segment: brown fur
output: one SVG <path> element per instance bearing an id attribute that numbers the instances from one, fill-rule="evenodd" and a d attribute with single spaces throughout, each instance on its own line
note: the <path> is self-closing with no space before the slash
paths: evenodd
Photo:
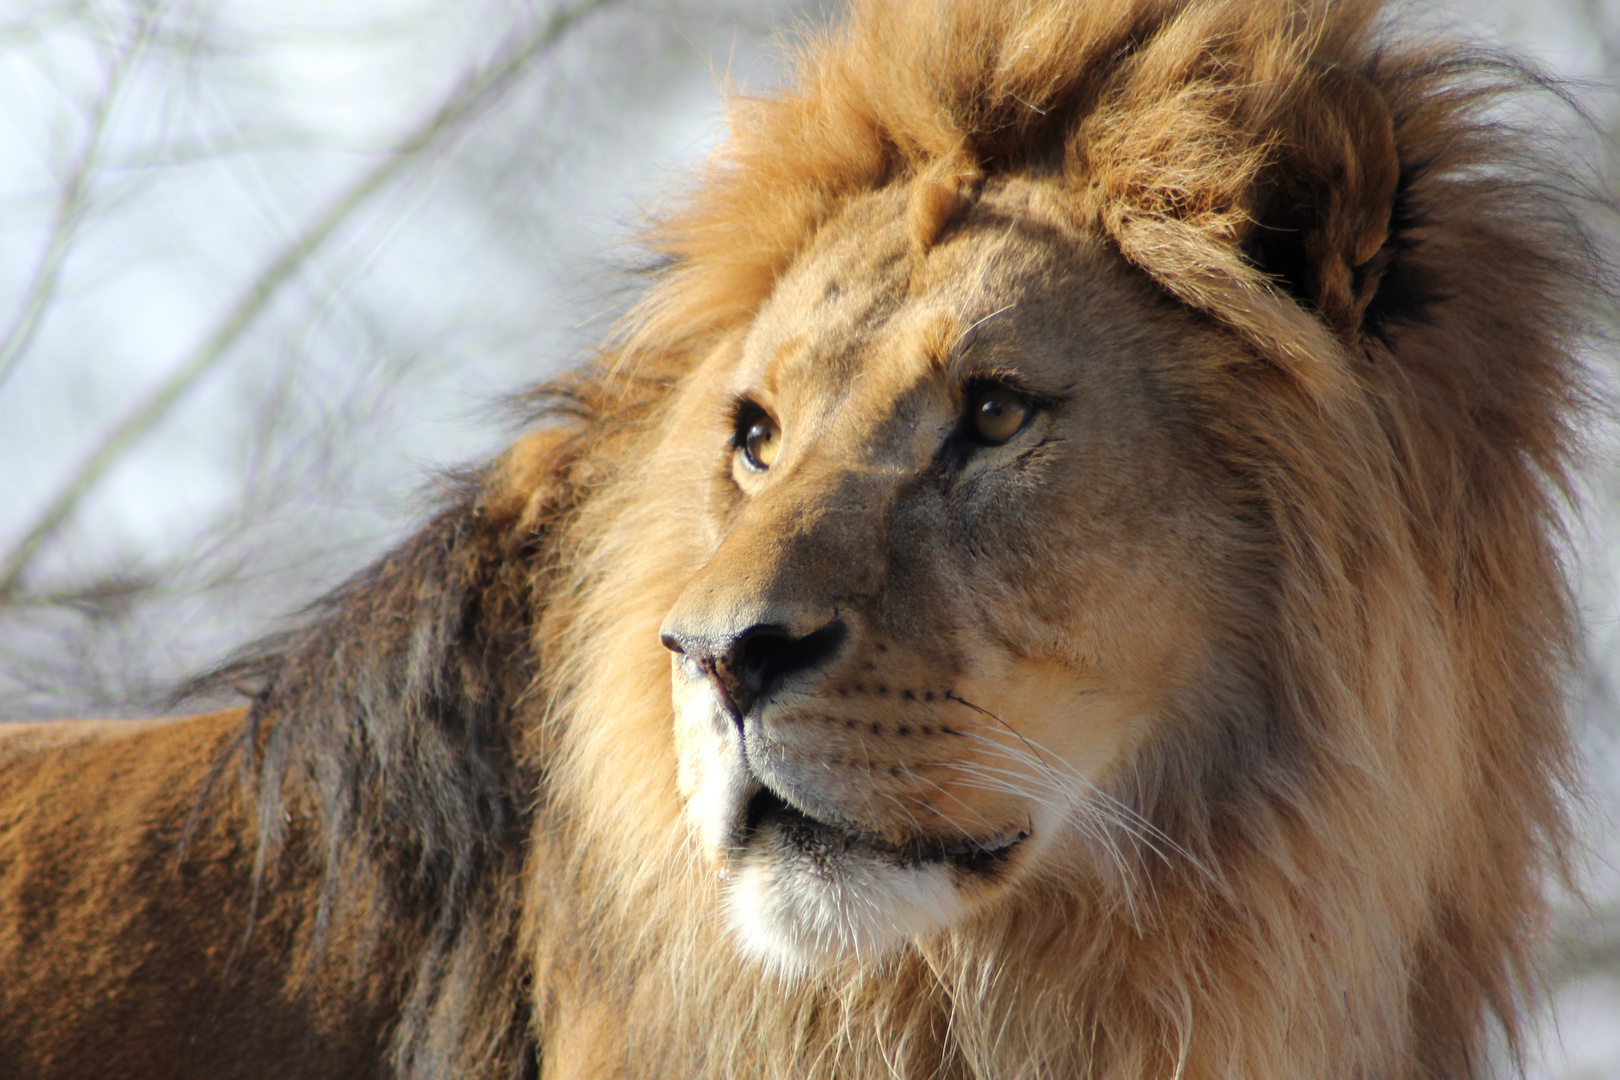
<path id="1" fill-rule="evenodd" d="M 669 265 L 608 356 L 538 399 L 556 420 L 474 479 L 423 533 L 225 673 L 256 700 L 234 744 L 227 715 L 36 747 L 30 734 L 0 744 L 0 1072 L 39 1076 L 310 1075 L 430 1075 L 869 1077 L 1466 1077 L 1486 1070 L 1493 1024 L 1515 1040 L 1567 828 L 1561 802 L 1573 768 L 1560 695 L 1573 631 L 1554 538 L 1576 404 L 1585 237 L 1537 179 L 1514 136 L 1481 115 L 1503 90 L 1489 68 L 1442 49 L 1392 44 L 1372 30 L 1373 3 L 875 0 L 802 53 L 798 78 L 780 94 L 736 104 L 730 140 L 654 236 Z M 686 749 L 673 732 L 665 619 L 711 620 L 775 584 L 851 619 L 850 642 L 802 699 L 852 689 L 881 734 L 827 745 L 827 797 L 855 807 L 874 760 L 934 764 L 893 737 L 904 707 L 840 678 L 884 644 L 902 686 L 951 688 L 944 723 L 993 728 L 954 693 L 998 664 L 1032 674 L 999 684 L 998 720 L 1086 674 L 1119 709 L 1079 730 L 1042 713 L 1017 736 L 1048 746 L 1154 831 L 1123 826 L 985 886 L 966 917 L 876 959 L 844 955 L 790 979 L 739 954 L 712 862 L 685 819 Z M 951 576 L 938 529 L 900 546 L 888 508 L 929 477 L 928 417 L 952 415 L 953 367 L 980 337 L 1027 371 L 1071 362 L 1087 391 L 1045 411 L 1065 447 L 1022 515 L 984 513 L 972 574 Z M 731 409 L 738 393 L 784 404 L 783 464 L 761 480 L 735 472 Z M 917 819 L 855 808 L 873 832 L 905 843 Z M 1011 804 L 958 784 L 959 806 L 988 815 Z M 234 752 L 245 787 L 208 778 Z M 895 428 L 899 402 L 925 419 Z"/>
<path id="2" fill-rule="evenodd" d="M 0 783 L 6 795 L 0 818 L 0 972 L 0 1064 L 6 1077 L 99 1075 L 111 1078 L 256 1076 L 268 1061 L 281 1063 L 277 1076 L 314 1078 L 376 1076 L 399 958 L 384 948 L 362 966 L 346 931 L 331 940 L 316 976 L 326 992 L 314 996 L 298 992 L 313 925 L 311 865 L 288 860 L 267 888 L 257 909 L 241 887 L 254 860 L 254 845 L 235 792 L 205 818 L 191 823 L 190 814 L 215 752 L 234 738 L 243 715 L 239 710 L 184 721 L 0 726 Z M 179 857 L 190 821 L 192 858 Z"/>

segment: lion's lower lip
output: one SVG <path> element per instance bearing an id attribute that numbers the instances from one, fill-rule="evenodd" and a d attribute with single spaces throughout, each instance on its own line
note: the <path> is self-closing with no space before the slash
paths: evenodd
<path id="1" fill-rule="evenodd" d="M 966 837 L 949 840 L 925 836 L 899 845 L 864 831 L 814 818 L 763 785 L 746 804 L 741 840 L 744 847 L 767 826 L 773 828 L 784 841 L 809 853 L 829 855 L 857 851 L 902 865 L 945 863 L 968 871 L 987 872 L 994 870 L 1014 848 L 1030 836 L 1027 828 L 1009 830 L 985 839 Z"/>

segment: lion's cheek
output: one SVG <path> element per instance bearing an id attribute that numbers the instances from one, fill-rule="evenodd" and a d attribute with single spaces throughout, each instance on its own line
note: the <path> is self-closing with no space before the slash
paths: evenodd
<path id="1" fill-rule="evenodd" d="M 1091 581 L 1058 621 L 1032 620 L 1013 631 L 1004 622 L 993 637 L 967 645 L 963 652 L 975 661 L 958 683 L 958 694 L 980 705 L 991 703 L 999 722 L 978 725 L 998 746 L 993 752 L 1014 756 L 1037 747 L 1066 773 L 1098 784 L 1117 763 L 1129 759 L 1170 717 L 1180 714 L 1186 701 L 1208 696 L 1217 678 L 1219 625 L 1208 601 L 1173 569 L 1141 559 L 1096 558 Z M 1087 577 L 1076 568 L 1076 581 Z"/>
<path id="2" fill-rule="evenodd" d="M 960 816 L 1012 823 L 1026 821 L 1032 834 L 1020 850 L 1018 877 L 1050 858 L 1064 858 L 1089 848 L 1086 837 L 1096 831 L 1097 808 L 1120 763 L 1129 761 L 1170 709 L 1171 688 L 1165 683 L 1142 683 L 1125 672 L 1082 669 L 1063 660 L 1016 658 L 1002 654 L 998 660 L 982 661 L 958 683 L 962 698 L 982 707 L 954 729 L 962 734 L 960 758 L 934 776 L 936 801 L 955 805 Z"/>
<path id="3" fill-rule="evenodd" d="M 985 650 L 991 659 L 981 659 L 972 672 L 958 681 L 958 694 L 965 700 L 986 708 L 992 715 L 975 714 L 970 730 L 977 734 L 973 741 L 988 752 L 1012 759 L 1027 759 L 1092 774 L 1131 746 L 1130 727 L 1121 721 L 1141 708 L 1140 696 L 1117 672 L 1078 665 L 1061 659 L 1016 657 Z"/>

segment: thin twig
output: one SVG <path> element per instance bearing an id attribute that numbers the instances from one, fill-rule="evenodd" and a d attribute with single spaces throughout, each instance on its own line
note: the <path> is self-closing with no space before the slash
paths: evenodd
<path id="1" fill-rule="evenodd" d="M 533 33 L 457 84 L 440 106 L 322 212 L 270 262 L 221 321 L 164 382 L 104 436 L 0 566 L 0 600 L 13 593 L 35 555 L 118 460 L 133 445 L 157 425 L 184 395 L 221 362 L 234 344 L 292 276 L 347 218 L 369 199 L 480 110 L 492 103 L 584 17 L 616 0 L 579 0 L 559 8 Z"/>
<path id="2" fill-rule="evenodd" d="M 101 92 L 92 105 L 82 144 L 61 185 L 49 236 L 16 315 L 0 341 L 0 388 L 4 385 L 30 347 L 56 293 L 64 263 L 88 209 L 91 178 L 99 163 L 109 117 L 125 80 L 151 36 L 154 22 L 144 18 L 123 48 L 117 51 Z"/>

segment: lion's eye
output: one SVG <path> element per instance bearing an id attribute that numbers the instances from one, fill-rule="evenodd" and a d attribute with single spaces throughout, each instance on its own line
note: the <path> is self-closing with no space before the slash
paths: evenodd
<path id="1" fill-rule="evenodd" d="M 758 473 L 768 470 L 776 459 L 780 445 L 780 430 L 768 416 L 760 416 L 752 422 L 743 435 L 741 448 L 747 466 Z"/>
<path id="2" fill-rule="evenodd" d="M 971 413 L 974 434 L 984 443 L 993 445 L 1005 442 L 1021 431 L 1032 411 L 1031 404 L 1026 398 L 1006 388 L 994 388 L 982 392 L 974 398 Z"/>

